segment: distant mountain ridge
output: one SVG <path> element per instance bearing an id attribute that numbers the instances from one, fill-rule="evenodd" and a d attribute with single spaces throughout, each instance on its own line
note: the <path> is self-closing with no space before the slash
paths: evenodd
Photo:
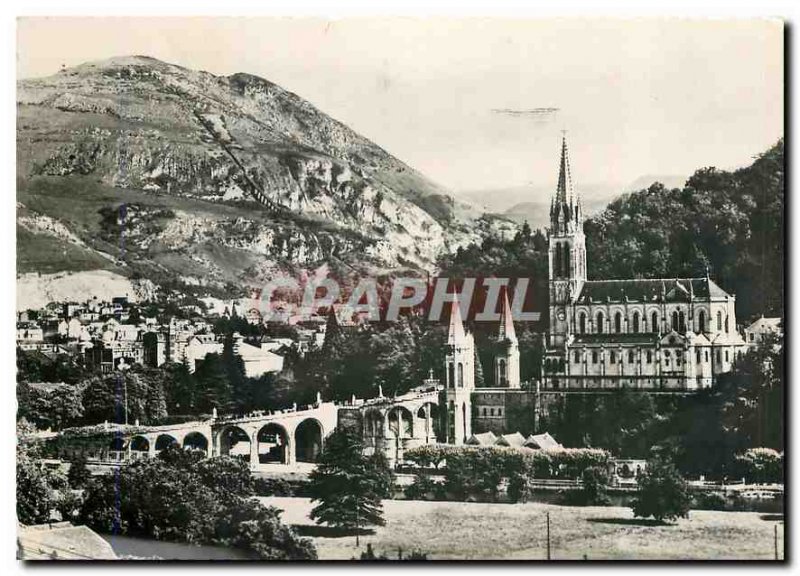
<path id="1" fill-rule="evenodd" d="M 465 199 L 487 212 L 504 216 L 518 223 L 527 222 L 534 228 L 543 228 L 548 225 L 550 201 L 553 195 L 554 188 L 529 185 L 531 186 L 514 186 L 490 190 L 461 191 L 457 196 Z M 675 175 L 645 175 L 626 185 L 600 184 L 585 184 L 578 187 L 587 214 L 601 210 L 610 202 L 622 194 L 645 189 L 655 182 L 660 182 L 668 188 L 681 188 L 687 177 Z"/>
<path id="2" fill-rule="evenodd" d="M 446 190 L 301 98 L 264 79 L 243 72 L 224 77 L 191 70 L 141 55 L 79 65 L 45 78 L 19 80 L 17 85 L 18 227 L 18 272 L 57 272 L 75 270 L 112 269 L 124 275 L 141 275 L 159 281 L 175 279 L 218 287 L 257 285 L 277 270 L 332 263 L 348 268 L 390 270 L 406 267 L 431 270 L 438 255 L 478 238 L 480 213 L 464 202 L 454 200 Z"/>

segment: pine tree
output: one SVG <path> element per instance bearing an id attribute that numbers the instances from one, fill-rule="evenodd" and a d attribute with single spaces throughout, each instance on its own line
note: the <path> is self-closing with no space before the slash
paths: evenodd
<path id="1" fill-rule="evenodd" d="M 340 528 L 360 530 L 364 526 L 385 524 L 382 507 L 382 499 L 389 497 L 394 481 L 394 476 L 388 465 L 385 456 L 379 453 L 368 457 L 363 454 L 363 446 L 359 437 L 350 430 L 342 429 L 333 433 L 328 439 L 316 469 L 311 473 L 309 490 L 312 495 L 312 501 L 318 503 L 311 512 L 311 518 L 317 522 Z"/>
<path id="2" fill-rule="evenodd" d="M 205 359 L 200 363 L 196 372 L 198 393 L 197 398 L 197 408 L 199 412 L 210 413 L 215 408 L 221 413 L 231 412 L 232 406 L 232 390 L 220 355 L 211 353 L 206 355 Z"/>

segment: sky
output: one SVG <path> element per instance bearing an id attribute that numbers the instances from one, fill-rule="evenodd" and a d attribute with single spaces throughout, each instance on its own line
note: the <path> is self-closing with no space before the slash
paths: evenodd
<path id="1" fill-rule="evenodd" d="M 701 166 L 731 168 L 745 165 L 783 136 L 783 23 L 764 20 L 661 20 L 561 19 L 540 20 L 383 18 L 333 20 L 273 18 L 72 18 L 24 18 L 17 21 L 18 77 L 23 78 L 50 75 L 63 67 L 114 56 L 140 54 L 220 75 L 245 72 L 261 76 L 301 96 L 453 192 L 525 186 L 555 188 L 561 133 L 566 129 L 574 178 L 580 191 L 581 182 L 605 186 L 623 186 L 645 175 L 688 175 Z"/>

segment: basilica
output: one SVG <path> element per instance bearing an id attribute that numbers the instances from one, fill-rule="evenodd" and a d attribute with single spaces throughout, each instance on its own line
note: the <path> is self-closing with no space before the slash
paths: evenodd
<path id="1" fill-rule="evenodd" d="M 711 386 L 716 375 L 731 370 L 734 359 L 746 350 L 746 345 L 736 328 L 735 297 L 718 286 L 706 273 L 705 277 L 613 280 L 588 280 L 586 250 L 581 201 L 573 185 L 566 139 L 562 143 L 558 183 L 550 211 L 549 246 L 549 325 L 543 371 L 542 386 L 551 389 L 586 389 L 629 388 L 651 390 L 694 390 Z"/>
<path id="2" fill-rule="evenodd" d="M 520 381 L 520 353 L 507 294 L 502 294 L 500 324 L 496 339 L 497 351 L 493 363 L 495 387 L 475 387 L 475 340 L 464 327 L 457 301 L 452 303 L 445 368 L 445 381 L 441 400 L 445 408 L 445 436 L 448 442 L 465 443 L 473 433 L 506 433 L 527 429 L 539 433 L 539 418 L 564 397 L 573 394 L 605 394 L 623 388 L 659 393 L 688 393 L 713 386 L 716 375 L 731 371 L 735 358 L 746 351 L 747 345 L 737 330 L 734 295 L 728 294 L 709 277 L 608 280 L 587 280 L 588 272 L 582 206 L 572 181 L 566 139 L 562 143 L 557 189 L 550 209 L 549 248 L 549 329 L 546 335 L 541 381 L 524 384 Z"/>

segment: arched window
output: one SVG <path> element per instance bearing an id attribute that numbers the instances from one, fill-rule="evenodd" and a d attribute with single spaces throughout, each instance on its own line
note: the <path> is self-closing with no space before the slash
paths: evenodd
<path id="1" fill-rule="evenodd" d="M 458 386 L 459 388 L 463 387 L 464 383 L 463 381 L 464 373 L 463 364 L 459 362 L 458 367 Z"/>
<path id="2" fill-rule="evenodd" d="M 581 313 L 579 317 L 579 333 L 583 334 L 586 333 L 586 314 L 582 312 Z"/>
<path id="3" fill-rule="evenodd" d="M 595 364 L 598 362 L 598 355 L 596 351 L 593 351 L 592 354 L 592 363 Z"/>
<path id="4" fill-rule="evenodd" d="M 574 354 L 574 363 L 579 363 L 580 361 L 580 353 L 577 351 L 575 351 Z"/>
<path id="5" fill-rule="evenodd" d="M 725 332 L 728 333 L 729 331 L 729 318 L 726 314 L 724 323 L 725 327 Z"/>
<path id="6" fill-rule="evenodd" d="M 648 350 L 646 355 L 647 361 L 648 364 L 652 363 L 652 352 Z"/>
<path id="7" fill-rule="evenodd" d="M 614 351 L 611 351 L 610 354 L 610 362 L 611 364 L 615 364 L 616 362 L 616 355 Z"/>
<path id="8" fill-rule="evenodd" d="M 705 312 L 704 311 L 700 311 L 698 325 L 699 323 L 699 332 L 705 332 L 706 330 L 705 322 L 706 322 Z"/>
<path id="9" fill-rule="evenodd" d="M 686 322 L 685 313 L 686 312 L 682 311 L 679 314 L 679 326 L 680 330 L 678 330 L 682 333 L 686 333 Z"/>
<path id="10" fill-rule="evenodd" d="M 659 332 L 658 320 L 658 316 L 657 312 L 653 312 L 651 318 L 651 331 L 655 333 Z"/>
<path id="11" fill-rule="evenodd" d="M 633 362 L 634 364 L 635 355 L 634 357 L 634 353 L 631 349 L 628 354 L 628 362 L 632 364 Z"/>
<path id="12" fill-rule="evenodd" d="M 717 331 L 721 331 L 722 329 L 722 315 L 721 311 L 718 311 L 717 314 Z"/>
<path id="13" fill-rule="evenodd" d="M 564 244 L 564 263 L 562 272 L 564 276 L 570 276 L 570 248 L 569 244 Z"/>
<path id="14" fill-rule="evenodd" d="M 604 319 L 603 314 L 602 312 L 598 312 L 597 316 L 597 320 L 596 333 L 603 333 L 604 329 L 603 324 Z"/>
<path id="15" fill-rule="evenodd" d="M 678 331 L 679 330 L 678 317 L 678 313 L 679 312 L 675 311 L 672 314 L 672 330 Z"/>
<path id="16" fill-rule="evenodd" d="M 555 260 L 554 269 L 554 273 L 556 277 L 560 277 L 562 275 L 561 271 L 562 261 L 562 248 L 561 243 L 556 244 Z"/>
<path id="17" fill-rule="evenodd" d="M 622 330 L 622 316 L 620 312 L 615 313 L 614 323 L 615 331 L 616 333 L 620 333 Z"/>
<path id="18" fill-rule="evenodd" d="M 500 358 L 498 362 L 499 382 L 501 386 L 506 386 L 506 363 L 505 359 Z"/>
<path id="19" fill-rule="evenodd" d="M 633 332 L 638 334 L 640 326 L 640 320 L 639 313 L 640 312 L 636 311 L 633 316 Z"/>
<path id="20" fill-rule="evenodd" d="M 448 385 L 453 388 L 455 387 L 455 378 L 454 365 L 451 361 L 448 365 Z"/>

